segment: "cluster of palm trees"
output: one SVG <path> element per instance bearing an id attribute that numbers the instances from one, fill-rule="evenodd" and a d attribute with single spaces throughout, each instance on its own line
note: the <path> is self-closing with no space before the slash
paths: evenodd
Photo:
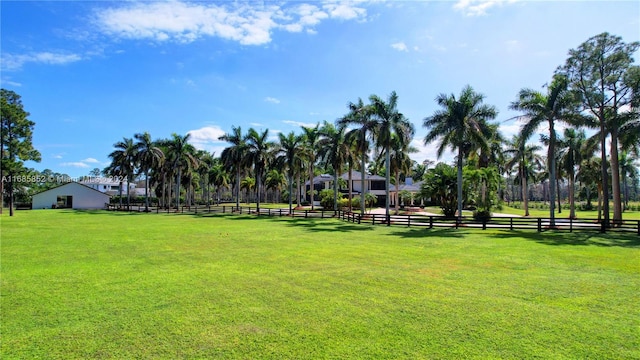
<path id="1" fill-rule="evenodd" d="M 609 189 L 614 202 L 614 220 L 621 220 L 622 196 L 628 202 L 629 179 L 637 182 L 638 174 L 636 163 L 640 153 L 640 127 L 638 117 L 640 98 L 640 68 L 623 55 L 639 47 L 636 43 L 610 56 L 619 64 L 625 61 L 625 73 L 604 88 L 612 75 L 588 85 L 580 73 L 595 56 L 585 57 L 578 50 L 571 52 L 566 65 L 558 69 L 544 92 L 525 88 L 519 92 L 509 108 L 521 112 L 522 129 L 511 139 L 505 139 L 499 130 L 499 124 L 489 122 L 497 117 L 498 112 L 494 106 L 484 104 L 484 96 L 467 85 L 459 95 L 439 94 L 435 100 L 440 108 L 422 121 L 428 131 L 423 143 L 437 142 L 438 158 L 449 148 L 454 153 L 457 172 L 457 216 L 463 216 L 463 168 L 494 170 L 475 173 L 484 199 L 486 189 L 495 188 L 504 195 L 519 182 L 520 191 L 511 191 L 510 198 L 523 200 L 527 216 L 530 182 L 547 182 L 550 222 L 554 225 L 556 211 L 560 211 L 560 185 L 566 178 L 571 217 L 575 217 L 576 192 L 581 188 L 589 202 L 594 191 L 598 196 L 599 208 L 608 224 Z M 242 190 L 254 194 L 258 211 L 268 188 L 280 193 L 286 184 L 290 209 L 308 194 L 312 208 L 314 203 L 313 178 L 318 173 L 333 174 L 334 211 L 338 205 L 338 178 L 346 172 L 348 176 L 348 205 L 352 203 L 352 169 L 361 171 L 361 188 L 365 189 L 366 172 L 384 173 L 386 180 L 386 216 L 389 221 L 391 184 L 400 185 L 402 178 L 410 176 L 419 181 L 431 162 L 417 164 L 409 155 L 417 150 L 410 145 L 416 132 L 414 126 L 398 109 L 398 96 L 394 91 L 385 99 L 371 94 L 367 103 L 361 99 L 348 103 L 346 114 L 332 123 L 325 121 L 310 127 L 302 127 L 300 133 L 278 134 L 277 142 L 270 140 L 268 129 L 260 131 L 251 128 L 244 134 L 239 126 L 218 139 L 230 143 L 219 156 L 192 147 L 188 136 L 173 134 L 171 138 L 152 141 L 149 133 L 137 134 L 114 145 L 116 149 L 109 156 L 113 161 L 104 174 L 121 176 L 132 182 L 136 176 L 144 176 L 147 187 L 154 187 L 161 206 L 169 206 L 173 198 L 179 207 L 182 193 L 187 204 L 194 201 L 197 188 L 207 204 L 211 199 L 210 186 L 215 186 L 219 202 L 221 189 L 230 189 L 238 207 Z M 595 51 L 599 42 L 619 44 L 621 40 L 605 33 L 588 40 L 597 44 L 580 51 Z M 613 92 L 616 97 L 616 108 L 601 100 Z M 360 195 L 360 212 L 365 212 L 365 197 Z M 605 155 L 606 138 L 610 141 L 610 158 Z M 541 127 L 540 142 L 536 142 L 534 136 Z M 593 129 L 594 135 L 588 138 L 584 129 Z M 600 83 L 603 93 L 598 98 L 598 87 Z M 479 175 L 499 173 L 501 177 Z M 310 191 L 304 194 L 307 179 Z M 562 135 L 555 129 L 563 126 Z M 621 103 L 628 107 L 621 112 Z M 618 94 L 623 87 L 629 91 Z M 546 156 L 540 155 L 545 146 Z"/>

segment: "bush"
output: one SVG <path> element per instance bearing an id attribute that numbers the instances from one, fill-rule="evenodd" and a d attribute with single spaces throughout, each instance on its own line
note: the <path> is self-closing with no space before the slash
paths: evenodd
<path id="1" fill-rule="evenodd" d="M 474 220 L 479 221 L 488 221 L 491 219 L 492 215 L 492 213 L 488 210 L 479 210 L 473 212 L 473 216 Z"/>

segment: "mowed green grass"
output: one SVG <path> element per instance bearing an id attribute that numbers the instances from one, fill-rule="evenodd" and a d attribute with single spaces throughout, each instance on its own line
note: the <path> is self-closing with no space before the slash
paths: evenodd
<path id="1" fill-rule="evenodd" d="M 635 234 L 553 233 L 421 229 L 358 225 L 332 220 L 253 217 L 237 215 L 206 216 L 36 210 L 17 212 L 14 218 L 1 215 L 1 359 L 162 358 L 314 359 L 319 358 L 405 359 L 464 358 L 624 359 L 640 357 L 640 236 Z"/>

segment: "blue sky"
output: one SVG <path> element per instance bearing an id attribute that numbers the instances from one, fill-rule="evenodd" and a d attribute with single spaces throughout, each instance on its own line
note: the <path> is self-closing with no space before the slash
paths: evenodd
<path id="1" fill-rule="evenodd" d="M 219 154 L 226 144 L 216 139 L 233 127 L 268 129 L 274 140 L 279 132 L 300 132 L 300 126 L 338 119 L 347 112 L 346 103 L 375 94 L 386 98 L 393 89 L 399 94 L 399 110 L 416 125 L 414 145 L 421 151 L 412 158 L 436 160 L 434 144 L 424 146 L 422 120 L 438 109 L 433 99 L 440 93 L 458 93 L 467 84 L 486 96 L 485 102 L 498 107 L 502 133 L 509 137 L 520 128 L 508 106 L 522 87 L 542 90 L 558 66 L 564 63 L 568 51 L 593 36 L 605 31 L 622 37 L 625 42 L 640 41 L 640 1 L 351 1 L 298 1 L 143 2 L 123 1 L 1 1 L 1 86 L 19 93 L 31 120 L 35 121 L 34 145 L 42 154 L 42 162 L 27 166 L 80 176 L 107 165 L 113 143 L 147 130 L 156 139 L 191 132 L 193 145 Z"/>

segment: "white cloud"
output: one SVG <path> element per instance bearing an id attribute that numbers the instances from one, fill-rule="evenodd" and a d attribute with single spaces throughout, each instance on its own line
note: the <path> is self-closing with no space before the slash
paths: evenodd
<path id="1" fill-rule="evenodd" d="M 219 154 L 226 147 L 226 143 L 218 138 L 226 134 L 218 125 L 212 125 L 193 130 L 187 132 L 190 136 L 189 142 L 197 149 Z"/>
<path id="2" fill-rule="evenodd" d="M 466 16 L 481 16 L 486 15 L 488 9 L 498 6 L 501 6 L 506 3 L 512 3 L 517 0 L 459 0 L 453 5 L 454 9 L 460 11 Z"/>
<path id="3" fill-rule="evenodd" d="M 353 2 L 344 2 L 340 3 L 334 2 L 330 2 L 323 5 L 323 9 L 327 11 L 331 17 L 344 20 L 349 20 L 353 19 L 362 18 L 366 15 L 366 9 L 359 7 L 353 6 Z"/>
<path id="4" fill-rule="evenodd" d="M 347 3 L 327 2 L 321 8 L 311 4 L 301 4 L 294 6 L 282 6 L 275 3 L 268 3 L 261 6 L 255 6 L 235 2 L 211 3 L 198 2 L 190 3 L 178 1 L 168 2 L 149 2 L 129 3 L 100 10 L 95 15 L 96 24 L 102 32 L 119 38 L 134 39 L 147 39 L 158 42 L 173 41 L 188 43 L 204 37 L 217 37 L 238 42 L 244 45 L 262 45 L 270 42 L 272 30 L 279 29 L 290 32 L 301 32 L 305 30 L 309 33 L 315 33 L 313 27 L 330 18 L 341 20 L 363 19 L 366 15 L 366 9 Z"/>
<path id="5" fill-rule="evenodd" d="M 260 123 L 252 122 L 249 124 L 254 127 L 264 127 L 265 125 Z"/>
<path id="6" fill-rule="evenodd" d="M 15 55 L 8 53 L 3 53 L 0 60 L 2 70 L 20 70 L 25 63 L 36 63 L 54 65 L 62 65 L 82 60 L 81 56 L 77 54 L 68 54 L 48 52 L 41 52 L 37 53 Z"/>
<path id="7" fill-rule="evenodd" d="M 67 167 L 86 168 L 88 168 L 91 167 L 87 164 L 83 162 L 79 161 L 80 162 L 65 162 L 60 164 L 60 166 Z"/>
<path id="8" fill-rule="evenodd" d="M 408 49 L 405 43 L 403 42 L 399 42 L 391 44 L 391 47 L 399 51 L 409 52 L 408 51 Z"/>
<path id="9" fill-rule="evenodd" d="M 81 160 L 81 162 L 88 163 L 99 163 L 99 161 L 97 159 L 93 158 L 86 158 L 88 159 Z"/>
<path id="10" fill-rule="evenodd" d="M 283 120 L 283 123 L 294 126 L 301 127 L 311 128 L 316 126 L 318 124 L 316 123 L 307 123 L 289 120 Z"/>
<path id="11" fill-rule="evenodd" d="M 275 104 L 279 104 L 280 102 L 280 100 L 276 98 L 272 97 L 267 97 L 263 100 L 266 102 L 269 102 Z"/>

